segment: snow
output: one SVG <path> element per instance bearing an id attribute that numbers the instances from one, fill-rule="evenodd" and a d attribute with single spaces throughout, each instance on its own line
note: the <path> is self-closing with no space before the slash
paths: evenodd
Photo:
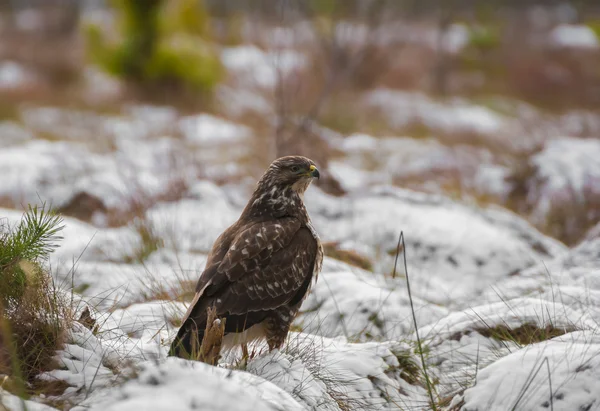
<path id="1" fill-rule="evenodd" d="M 189 303 L 174 297 L 192 290 L 216 238 L 239 217 L 254 183 L 254 162 L 256 130 L 233 120 L 251 112 L 272 120 L 273 112 L 269 100 L 279 75 L 290 76 L 309 64 L 302 53 L 287 49 L 265 50 L 246 45 L 222 49 L 222 59 L 232 78 L 230 86 L 220 86 L 216 95 L 226 114 L 182 114 L 170 106 L 128 105 L 117 114 L 28 105 L 21 107 L 16 120 L 0 122 L 0 198 L 5 206 L 44 202 L 62 207 L 81 192 L 100 198 L 106 208 L 92 224 L 65 216 L 61 245 L 47 262 L 61 292 L 73 300 L 75 319 L 87 306 L 97 324 L 91 331 L 75 321 L 68 330 L 65 345 L 55 356 L 60 366 L 40 378 L 64 380 L 71 386 L 58 398 L 78 410 L 180 409 L 233 410 L 363 410 L 428 409 L 428 396 L 419 372 L 421 359 L 416 356 L 417 330 L 425 348 L 425 360 L 440 397 L 457 395 L 452 403 L 465 402 L 464 410 L 548 408 L 550 394 L 545 361 L 539 373 L 530 373 L 547 359 L 551 372 L 554 409 L 583 409 L 598 402 L 600 298 L 600 224 L 590 230 L 581 243 L 571 249 L 539 232 L 522 217 L 498 207 L 461 203 L 441 195 L 445 183 L 460 183 L 460 189 L 504 199 L 510 187 L 505 180 L 510 171 L 487 144 L 506 144 L 517 151 L 533 145 L 532 138 L 521 144 L 522 131 L 514 117 L 534 123 L 544 115 L 523 103 L 493 100 L 495 109 L 463 99 L 434 99 L 420 93 L 381 89 L 365 92 L 364 108 L 379 110 L 392 130 L 403 133 L 422 125 L 431 136 L 373 136 L 361 133 L 346 137 L 313 123 L 311 127 L 335 152 L 326 170 L 350 193 L 337 198 L 311 186 L 305 200 L 315 227 L 324 242 L 334 242 L 339 250 L 354 251 L 370 260 L 372 272 L 329 257 L 295 321 L 284 348 L 269 353 L 262 342 L 247 362 L 241 362 L 237 349 L 225 354 L 218 367 L 167 357 L 168 346 Z M 600 142 L 568 135 L 593 136 L 600 123 L 595 112 L 575 111 L 554 117 L 537 130 L 546 145 L 528 160 L 533 172 L 528 182 L 534 217 L 544 220 L 556 203 L 581 204 L 594 198 L 600 185 Z M 526 325 L 564 331 L 564 336 L 526 346 L 489 336 L 489 328 L 518 328 Z M 382 45 L 407 40 L 435 45 L 435 32 L 410 27 L 398 28 L 379 39 Z M 337 37 L 349 48 L 368 40 L 365 27 L 347 22 L 335 27 Z M 452 25 L 442 41 L 445 52 L 456 53 L 468 43 L 468 31 L 463 25 Z M 279 27 L 262 43 L 285 47 L 315 38 L 302 26 L 306 39 L 291 38 L 295 28 Z M 110 213 L 125 214 L 141 200 L 140 214 L 120 227 L 108 227 Z M 140 223 L 159 239 L 158 247 L 139 261 L 138 254 L 145 245 Z M 395 252 L 400 231 L 405 234 L 408 274 L 401 262 L 394 273 Z M 0 390 L 0 402 L 10 409 L 22 409 L 16 398 Z M 22 211 L 2 208 L 0 215 L 13 225 L 21 218 Z M 99 79 L 107 99 L 119 92 L 117 83 Z M 564 46 L 584 43 L 580 34 L 558 35 Z M 0 87 L 12 67 L 0 64 Z M 26 409 L 48 411 L 48 407 L 30 401 Z M 420 187 L 427 194 L 391 186 Z M 410 275 L 412 302 L 408 296 L 406 274 Z M 103 92 L 88 85 L 90 95 Z M 96 82 L 93 71 L 88 73 L 88 82 Z M 556 139 L 557 131 L 569 131 Z"/>
<path id="2" fill-rule="evenodd" d="M 4 148 L 9 146 L 21 144 L 34 138 L 34 135 L 29 131 L 21 126 L 17 123 L 12 121 L 0 121 L 0 147 Z"/>
<path id="3" fill-rule="evenodd" d="M 551 31 L 549 37 L 550 44 L 556 47 L 576 48 L 585 49 L 596 49 L 600 47 L 600 43 L 596 34 L 590 27 L 584 25 L 566 24 L 560 24 Z"/>
<path id="4" fill-rule="evenodd" d="M 338 199 L 313 188 L 306 195 L 306 203 L 315 225 L 321 234 L 323 240 L 339 242 L 343 248 L 366 251 L 375 263 L 374 271 L 390 273 L 393 267 L 393 256 L 400 230 L 405 234 L 409 271 L 419 297 L 438 304 L 459 306 L 515 271 L 552 258 L 566 249 L 561 244 L 542 235 L 528 224 L 509 212 L 494 209 L 482 210 L 456 203 L 439 196 L 422 194 L 406 190 L 383 187 Z M 403 275 L 403 268 L 398 268 L 399 275 Z"/>
<path id="5" fill-rule="evenodd" d="M 531 345 L 500 359 L 479 371 L 475 386 L 466 390 L 464 395 L 465 403 L 462 409 L 466 411 L 515 409 L 546 410 L 551 407 L 555 410 L 588 410 L 600 402 L 600 366 L 599 347 L 597 343 L 583 341 L 577 338 L 572 340 L 564 337 Z"/>
<path id="6" fill-rule="evenodd" d="M 0 62 L 0 90 L 6 90 L 15 89 L 29 83 L 33 80 L 35 80 L 35 76 L 23 66 L 21 64 L 11 61 Z"/>
<path id="7" fill-rule="evenodd" d="M 463 50 L 469 43 L 470 37 L 469 29 L 465 26 L 461 24 L 451 24 L 445 33 L 442 42 L 442 46 L 443 50 L 452 54 L 456 54 Z"/>
<path id="8" fill-rule="evenodd" d="M 600 141 L 595 139 L 580 139 L 563 137 L 547 142 L 542 151 L 532 157 L 531 163 L 535 168 L 535 174 L 530 182 L 531 188 L 527 199 L 534 207 L 533 216 L 539 220 L 544 220 L 553 207 L 564 203 L 568 204 L 585 202 L 589 198 L 600 195 L 600 164 L 597 160 L 600 155 Z"/>
<path id="9" fill-rule="evenodd" d="M 152 137 L 160 137 L 171 129 L 174 121 L 175 111 L 169 108 L 145 106 L 137 107 L 133 106 L 125 109 L 123 115 L 108 115 L 98 114 L 90 111 L 67 109 L 51 107 L 33 107 L 23 108 L 20 112 L 24 124 L 33 131 L 53 135 L 56 139 L 103 144 L 107 142 L 117 142 L 124 139 L 143 140 Z"/>
<path id="10" fill-rule="evenodd" d="M 516 329 L 524 325 L 533 325 L 540 329 L 544 329 L 549 326 L 560 329 L 595 329 L 595 323 L 591 318 L 581 315 L 560 302 L 553 302 L 542 299 L 522 297 L 510 300 L 486 304 L 470 308 L 461 312 L 455 312 L 432 324 L 420 328 L 420 337 L 427 339 L 441 340 L 453 336 L 474 331 L 491 329 L 500 326 L 510 329 Z"/>
<path id="11" fill-rule="evenodd" d="M 397 280 L 387 279 L 382 276 L 360 270 L 326 258 L 323 272 L 307 300 L 302 307 L 302 312 L 296 321 L 305 331 L 329 337 L 333 337 L 342 335 L 353 340 L 394 340 L 410 333 L 414 329 L 409 299 L 403 278 Z M 449 313 L 446 309 L 430 304 L 416 297 L 414 303 L 418 324 L 423 325 L 440 319 Z"/>
<path id="12" fill-rule="evenodd" d="M 203 200 L 185 199 L 176 203 L 161 203 L 151 208 L 146 214 L 148 220 L 159 236 L 165 239 L 168 247 L 179 250 L 197 252 L 208 253 L 219 234 L 238 218 L 241 212 L 234 207 L 224 199 L 218 199 Z M 202 231 L 196 228 L 202 226 Z"/>
<path id="13" fill-rule="evenodd" d="M 180 127 L 185 139 L 195 144 L 202 145 L 213 145 L 238 144 L 250 137 L 251 133 L 249 128 L 206 114 L 202 114 L 197 116 L 188 117 L 181 119 L 179 126 Z"/>
<path id="14" fill-rule="evenodd" d="M 298 52 L 287 49 L 276 51 L 265 52 L 255 46 L 247 45 L 225 48 L 221 51 L 221 59 L 226 68 L 246 83 L 255 84 L 261 87 L 268 88 L 274 88 L 280 76 L 285 76 L 292 73 L 297 70 L 303 69 L 307 64 L 305 56 Z"/>
<path id="15" fill-rule="evenodd" d="M 34 140 L 22 145 L 8 147 L 0 152 L 0 172 L 4 178 L 0 191 L 0 196 L 11 199 L 16 204 L 47 202 L 56 207 L 64 205 L 78 193 L 85 192 L 100 198 L 107 208 L 126 209 L 134 198 L 140 200 L 146 197 L 153 197 L 165 193 L 178 181 L 193 181 L 199 171 L 175 140 L 170 138 L 160 138 L 142 144 L 124 139 L 116 141 L 116 152 L 101 154 L 91 151 L 85 144 L 76 142 Z"/>
<path id="16" fill-rule="evenodd" d="M 0 406 L 4 406 L 7 410 L 14 411 L 55 411 L 55 409 L 49 406 L 30 400 L 24 400 L 0 388 Z"/>
<path id="17" fill-rule="evenodd" d="M 377 108 L 386 116 L 388 122 L 392 127 L 401 128 L 413 124 L 421 124 L 435 132 L 443 131 L 447 133 L 474 133 L 493 136 L 507 126 L 507 121 L 499 114 L 482 106 L 470 104 L 459 99 L 453 99 L 448 102 L 438 102 L 422 93 L 401 91 L 386 89 L 378 89 L 367 93 L 366 100 L 367 105 Z"/>
<path id="18" fill-rule="evenodd" d="M 410 347 L 402 343 L 348 343 L 340 339 L 330 339 L 312 336 L 308 334 L 291 334 L 289 343 L 283 352 L 275 351 L 248 362 L 248 371 L 266 378 L 294 396 L 307 409 L 341 410 L 341 403 L 353 409 L 375 409 L 379 410 L 396 409 L 400 404 L 409 408 L 421 404 L 425 401 L 425 390 L 421 387 L 410 384 L 401 377 L 402 366 L 398 358 L 403 357 L 412 362 L 417 362 Z"/>
<path id="19" fill-rule="evenodd" d="M 444 144 L 435 138 L 383 137 L 376 138 L 365 134 L 353 134 L 343 139 L 339 146 L 344 154 L 343 158 L 330 161 L 329 170 L 347 191 L 354 191 L 376 185 L 391 184 L 436 193 L 443 193 L 445 184 L 450 187 L 460 186 L 464 190 L 504 199 L 510 188 L 506 181 L 509 170 L 505 167 L 494 163 L 494 156 L 488 149 L 465 144 L 450 145 Z"/>
<path id="20" fill-rule="evenodd" d="M 583 244 L 568 257 L 565 246 L 539 233 L 518 216 L 500 209 L 480 209 L 460 204 L 443 197 L 385 186 L 375 187 L 342 197 L 332 197 L 311 186 L 305 201 L 323 241 L 337 241 L 342 249 L 353 249 L 369 257 L 375 266 L 372 273 L 326 257 L 323 270 L 295 323 L 304 333 L 291 333 L 283 350 L 269 353 L 264 349 L 246 364 L 246 371 L 236 370 L 237 359 L 225 362 L 218 368 L 165 357 L 168 344 L 188 304 L 158 299 L 155 289 L 175 289 L 184 281 L 194 282 L 205 265 L 206 254 L 219 234 L 240 215 L 248 189 L 244 184 L 220 187 L 207 180 L 193 180 L 179 201 L 156 203 L 145 212 L 147 224 L 165 244 L 140 264 L 128 260 L 142 244 L 134 225 L 105 229 L 65 217 L 64 241 L 51 260 L 56 278 L 82 292 L 79 310 L 88 305 L 99 327 L 93 332 L 76 323 L 63 350 L 56 355 L 63 368 L 48 373 L 43 378 L 59 378 L 71 384 L 63 397 L 82 409 L 164 409 L 166 403 L 178 409 L 321 409 L 342 410 L 345 403 L 353 409 L 376 409 L 419 408 L 428 402 L 425 388 L 405 380 L 405 358 L 417 364 L 413 354 L 415 335 L 403 268 L 392 279 L 393 257 L 399 230 L 405 230 L 414 309 L 421 336 L 430 348 L 429 362 L 445 393 L 471 384 L 475 361 L 486 366 L 520 348 L 514 345 L 509 348 L 478 333 L 484 323 L 517 327 L 529 323 L 569 328 L 594 329 L 596 312 L 586 313 L 568 298 L 562 301 L 530 295 L 532 282 L 540 286 L 535 267 L 575 264 L 580 270 L 596 244 Z M 347 156 L 377 152 L 380 143 L 368 135 L 347 139 Z M 153 160 L 161 168 L 160 157 L 154 158 L 146 151 L 155 152 L 150 144 L 133 163 L 135 169 L 150 169 Z M 488 294 L 497 287 L 518 294 L 504 301 L 493 300 Z M 0 210 L 12 222 L 18 221 L 22 213 L 12 210 Z M 135 146 L 121 141 L 119 150 L 133 152 Z M 586 274 L 585 278 L 593 284 L 596 277 Z M 61 184 L 52 182 L 50 190 Z"/>
<path id="21" fill-rule="evenodd" d="M 506 298 L 512 298 L 517 295 L 530 295 L 549 302 L 559 302 L 573 310 L 582 318 L 590 317 L 596 324 L 600 323 L 600 255 L 598 251 L 600 247 L 600 238 L 596 237 L 584 241 L 576 247 L 545 263 L 541 263 L 522 271 L 519 275 L 501 282 L 497 286 L 497 292 Z M 493 299 L 493 295 L 487 294 L 488 298 Z"/>
<path id="22" fill-rule="evenodd" d="M 220 85 L 215 92 L 219 105 L 226 114 L 233 117 L 242 117 L 245 113 L 258 114 L 264 116 L 271 116 L 273 113 L 273 106 L 266 96 L 259 92 L 251 89 L 247 90 L 240 87 L 233 88 L 224 85 Z"/>
<path id="23" fill-rule="evenodd" d="M 147 362 L 139 365 L 138 376 L 115 389 L 111 389 L 104 393 L 98 393 L 88 401 L 90 405 L 85 402 L 73 410 L 102 410 L 113 411 L 139 409 L 151 411 L 169 409 L 182 410 L 226 410 L 230 411 L 281 410 L 304 410 L 288 393 L 276 387 L 273 383 L 244 372 L 213 367 L 200 363 L 173 358 L 169 358 L 162 363 Z"/>

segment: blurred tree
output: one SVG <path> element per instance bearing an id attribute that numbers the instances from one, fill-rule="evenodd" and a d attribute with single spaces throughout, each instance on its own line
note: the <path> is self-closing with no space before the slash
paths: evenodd
<path id="1" fill-rule="evenodd" d="M 110 74 L 120 77 L 145 88 L 157 88 L 172 87 L 179 91 L 190 90 L 194 92 L 210 92 L 222 77 L 223 70 L 217 54 L 205 39 L 210 38 L 209 23 L 209 16 L 202 2 L 195 0 L 178 0 L 174 1 L 154 0 L 113 0 L 111 3 L 118 17 L 118 23 L 121 39 L 112 42 L 100 26 L 90 25 L 87 29 L 88 51 L 92 60 Z"/>

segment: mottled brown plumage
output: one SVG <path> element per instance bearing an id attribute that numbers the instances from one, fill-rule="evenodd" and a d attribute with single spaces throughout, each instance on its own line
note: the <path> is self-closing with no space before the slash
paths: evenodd
<path id="1" fill-rule="evenodd" d="M 276 159 L 261 178 L 251 198 L 237 221 L 222 233 L 215 242 L 209 255 L 205 269 L 196 285 L 196 295 L 189 308 L 182 325 L 171 347 L 171 355 L 190 358 L 192 346 L 200 346 L 206 324 L 207 307 L 215 307 L 219 317 L 225 320 L 225 346 L 231 346 L 262 337 L 266 338 L 270 349 L 279 348 L 284 342 L 290 326 L 320 269 L 323 255 L 320 241 L 312 226 L 303 202 L 303 195 L 314 177 L 318 177 L 319 173 L 312 161 L 302 156 L 289 156 Z"/>

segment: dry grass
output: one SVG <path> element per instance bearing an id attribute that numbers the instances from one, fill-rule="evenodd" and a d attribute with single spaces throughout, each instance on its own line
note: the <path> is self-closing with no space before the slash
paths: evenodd
<path id="1" fill-rule="evenodd" d="M 535 215 L 537 205 L 540 200 L 539 195 L 540 187 L 546 183 L 538 176 L 538 168 L 529 160 L 543 149 L 543 144 L 530 151 L 514 158 L 514 165 L 511 173 L 507 179 L 510 189 L 508 196 L 504 205 L 516 212 L 529 218 L 540 231 L 570 246 L 575 245 L 584 238 L 587 232 L 600 221 L 600 193 L 592 180 L 584 182 L 583 192 L 579 193 L 574 187 L 568 187 L 558 194 L 549 199 L 549 207 L 542 217 Z"/>
<path id="2" fill-rule="evenodd" d="M 551 324 L 544 327 L 540 327 L 532 323 L 526 323 L 515 328 L 511 328 L 505 324 L 500 324 L 493 326 L 488 326 L 471 330 L 480 334 L 485 337 L 494 339 L 500 341 L 509 341 L 521 346 L 528 345 L 548 340 L 576 330 L 576 327 L 568 328 L 556 327 Z M 450 339 L 459 341 L 462 336 L 470 333 L 471 331 L 460 332 L 451 336 Z"/>
<path id="3" fill-rule="evenodd" d="M 329 257 L 333 258 L 351 265 L 361 268 L 365 270 L 372 271 L 373 267 L 373 263 L 367 258 L 352 250 L 344 250 L 339 248 L 338 243 L 329 242 L 327 243 L 323 243 L 323 247 L 325 255 Z"/>

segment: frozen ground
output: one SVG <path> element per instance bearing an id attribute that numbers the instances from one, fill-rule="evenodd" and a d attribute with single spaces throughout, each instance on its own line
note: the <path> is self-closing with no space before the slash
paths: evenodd
<path id="1" fill-rule="evenodd" d="M 497 101 L 486 105 L 463 99 L 438 100 L 417 92 L 378 89 L 365 92 L 360 105 L 379 114 L 398 135 L 374 136 L 359 133 L 331 139 L 337 151 L 327 169 L 347 192 L 338 197 L 311 186 L 305 200 L 319 235 L 337 252 L 325 258 L 320 279 L 305 302 L 282 351 L 268 352 L 259 344 L 248 363 L 242 363 L 237 352 L 228 353 L 218 367 L 166 357 L 167 347 L 187 306 L 186 297 L 204 267 L 208 251 L 219 234 L 238 217 L 263 164 L 254 159 L 264 131 L 213 113 L 182 114 L 172 107 L 130 106 L 111 114 L 52 107 L 21 106 L 15 119 L 0 122 L 0 218 L 11 225 L 19 221 L 25 204 L 47 202 L 66 213 L 64 239 L 48 263 L 62 292 L 72 299 L 77 315 L 89 306 L 97 327 L 90 330 L 75 322 L 57 359 L 60 367 L 39 377 L 66 382 L 70 387 L 57 398 L 31 398 L 26 404 L 0 388 L 0 404 L 11 410 L 52 410 L 43 401 L 78 410 L 396 410 L 431 410 L 416 335 L 423 344 L 423 357 L 438 408 L 472 410 L 589 410 L 600 405 L 600 335 L 600 223 L 571 248 L 560 238 L 548 237 L 533 226 L 551 220 L 557 206 L 577 204 L 593 221 L 600 187 L 600 147 L 594 133 L 600 130 L 599 115 L 584 110 L 551 117 L 523 103 Z M 240 119 L 249 111 L 267 116 L 274 114 L 268 98 L 278 74 L 292 75 L 308 65 L 301 53 L 265 51 L 253 46 L 223 48 L 221 55 L 225 67 L 248 87 L 221 86 L 216 94 L 228 114 Z M 501 203 L 513 194 L 515 166 L 502 157 L 532 153 L 517 164 L 530 172 L 519 182 L 527 186 L 528 219 L 484 200 L 492 198 Z M 576 26 L 557 27 L 552 40 L 559 47 L 598 47 Z M 0 63 L 0 88 L 31 80 L 27 71 L 10 63 Z M 445 46 L 451 53 L 465 46 L 464 26 L 452 26 Z M 407 271 L 401 263 L 393 269 L 399 232 L 406 240 Z M 340 27 L 344 41 L 360 41 L 361 27 Z M 461 190 L 475 194 L 476 201 L 458 201 L 450 196 Z M 283 28 L 275 36 L 278 48 L 293 40 Z M 370 269 L 356 267 L 346 255 L 357 255 Z M 426 136 L 403 135 L 413 127 L 426 131 Z M 115 84 L 107 84 L 104 91 L 113 93 Z M 408 296 L 407 275 L 410 279 L 412 302 Z M 530 129 L 531 120 L 542 124 Z"/>
<path id="2" fill-rule="evenodd" d="M 259 347 L 249 364 L 239 365 L 235 352 L 218 368 L 166 358 L 166 348 L 187 303 L 164 300 L 156 289 L 175 290 L 194 282 L 201 271 L 213 240 L 237 218 L 252 185 L 249 179 L 220 187 L 204 177 L 207 168 L 225 174 L 228 166 L 215 157 L 219 149 L 210 139 L 216 136 L 227 145 L 254 138 L 248 128 L 208 115 L 181 118 L 167 109 L 139 107 L 122 118 L 85 115 L 64 131 L 65 141 L 39 140 L 39 133 L 70 113 L 50 110 L 28 110 L 26 127 L 7 122 L 1 165 L 5 178 L 1 194 L 8 206 L 45 200 L 61 206 L 82 191 L 102 199 L 103 203 L 89 223 L 65 216 L 64 240 L 49 262 L 64 292 L 76 291 L 77 310 L 89 305 L 99 328 L 93 332 L 76 323 L 64 349 L 57 354 L 62 367 L 41 377 L 62 380 L 71 385 L 59 400 L 78 409 L 176 409 L 247 410 L 356 409 L 428 409 L 428 395 L 415 351 L 416 336 L 403 265 L 394 272 L 394 255 L 400 230 L 404 232 L 417 326 L 427 350 L 426 363 L 437 393 L 468 410 L 543 407 L 550 401 L 547 367 L 552 371 L 554 409 L 576 409 L 600 400 L 596 386 L 600 283 L 598 279 L 598 238 L 593 229 L 586 240 L 571 250 L 556 240 L 542 234 L 520 217 L 501 208 L 466 205 L 437 194 L 425 194 L 393 187 L 384 177 L 390 172 L 416 174 L 441 165 L 453 167 L 448 147 L 431 140 L 383 139 L 358 134 L 344 140 L 344 157 L 330 166 L 350 192 L 338 198 L 312 186 L 305 200 L 323 241 L 334 243 L 338 249 L 355 252 L 372 263 L 370 272 L 327 256 L 321 277 L 293 326 L 305 334 L 292 333 L 284 350 L 269 354 Z M 552 140 L 534 157 L 540 180 L 539 198 L 551 198 L 565 183 L 584 191 L 584 182 L 597 178 L 594 160 L 595 140 Z M 135 258 L 147 242 L 135 221 L 116 227 L 107 226 L 111 213 L 122 211 L 141 193 L 154 200 L 137 216 L 160 244 L 140 261 Z M 115 131 L 113 148 L 67 138 L 92 124 Z M 551 330 L 553 339 L 529 345 L 488 331 L 490 329 Z M 500 125 L 501 119 L 483 113 L 479 123 L 466 123 L 458 116 L 457 127 L 476 127 L 481 132 Z M 387 172 L 367 167 L 370 158 L 387 158 Z M 11 224 L 19 220 L 21 211 L 5 207 L 0 213 Z M 175 197 L 161 197 L 175 181 L 184 182 Z M 11 409 L 19 409 L 16 398 L 4 393 L 1 401 Z M 402 147 L 422 153 L 401 158 Z M 164 153 L 173 153 L 176 164 L 165 160 Z M 28 409 L 48 409 L 34 402 Z M 569 152 L 569 161 L 557 153 Z M 520 363 L 520 375 L 511 372 Z M 543 362 L 541 372 L 530 375 Z"/>

